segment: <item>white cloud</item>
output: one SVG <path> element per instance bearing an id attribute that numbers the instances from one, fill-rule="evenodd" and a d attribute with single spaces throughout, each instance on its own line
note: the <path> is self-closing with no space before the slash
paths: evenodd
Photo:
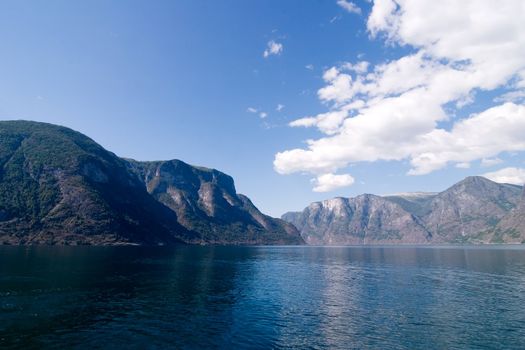
<path id="1" fill-rule="evenodd" d="M 350 13 L 361 14 L 361 9 L 354 3 L 350 1 L 346 0 L 338 0 L 337 3 L 337 4 L 348 12 Z"/>
<path id="2" fill-rule="evenodd" d="M 499 158 L 483 158 L 481 161 L 481 166 L 484 167 L 489 167 L 500 164 L 504 161 L 503 160 Z"/>
<path id="3" fill-rule="evenodd" d="M 317 115 L 316 117 L 307 117 L 296 120 L 288 124 L 292 127 L 308 127 L 315 126 L 319 128 L 324 133 L 329 135 L 337 133 L 338 130 L 344 120 L 348 116 L 348 112 L 344 111 L 335 111 Z"/>
<path id="4" fill-rule="evenodd" d="M 308 172 L 315 174 L 333 173 L 353 163 L 383 160 L 410 161 L 410 175 L 423 175 L 452 164 L 461 167 L 474 161 L 495 158 L 503 151 L 525 151 L 525 106 L 514 102 L 496 104 L 465 117 L 457 117 L 457 109 L 476 101 L 476 91 L 490 91 L 501 87 L 520 88 L 519 84 L 525 83 L 525 3 L 520 0 L 494 2 L 490 0 L 437 1 L 409 0 L 376 0 L 367 22 L 368 30 L 373 38 L 382 38 L 392 45 L 406 46 L 410 53 L 393 60 L 374 65 L 366 63 L 344 63 L 327 69 L 323 76 L 326 85 L 318 90 L 318 98 L 329 106 L 330 111 L 313 117 L 302 118 L 290 123 L 291 126 L 316 127 L 326 135 L 316 140 L 308 140 L 306 148 L 293 149 L 276 154 L 274 166 L 279 173 Z"/>
<path id="5" fill-rule="evenodd" d="M 278 104 L 276 108 L 277 113 L 278 112 L 282 111 L 285 107 L 283 104 Z"/>
<path id="6" fill-rule="evenodd" d="M 494 99 L 495 102 L 519 102 L 525 100 L 525 90 L 515 90 L 506 93 Z"/>
<path id="7" fill-rule="evenodd" d="M 422 137 L 417 146 L 422 149 L 411 155 L 411 163 L 413 167 L 410 173 L 416 175 L 425 174 L 444 167 L 449 162 L 467 162 L 488 157 L 494 157 L 504 151 L 521 151 L 525 149 L 525 106 L 509 103 L 493 107 L 478 114 L 456 122 L 450 132 L 440 129 L 436 129 Z"/>
<path id="8" fill-rule="evenodd" d="M 329 192 L 341 188 L 350 186 L 354 183 L 354 179 L 351 175 L 347 174 L 338 175 L 329 173 L 323 174 L 318 176 L 311 181 L 315 184 L 314 185 L 313 191 L 318 192 Z"/>
<path id="9" fill-rule="evenodd" d="M 366 61 L 360 61 L 354 64 L 353 64 L 349 62 L 346 62 L 341 65 L 341 68 L 349 71 L 353 71 L 360 74 L 365 73 L 368 71 L 368 66 L 369 68 L 370 63 Z"/>
<path id="10" fill-rule="evenodd" d="M 323 79 L 327 82 L 331 82 L 337 78 L 339 74 L 339 70 L 335 67 L 332 67 L 324 72 L 323 77 Z"/>
<path id="11" fill-rule="evenodd" d="M 279 55 L 282 53 L 283 49 L 283 45 L 273 40 L 270 40 L 267 44 L 267 48 L 265 49 L 263 53 L 263 57 L 266 58 L 270 56 L 271 55 Z"/>
<path id="12" fill-rule="evenodd" d="M 471 166 L 472 165 L 468 162 L 460 162 L 462 163 L 457 163 L 455 166 L 456 168 L 461 169 L 469 169 Z"/>
<path id="13" fill-rule="evenodd" d="M 247 110 L 248 113 L 258 114 L 258 116 L 262 119 L 266 118 L 268 115 L 269 114 L 263 111 L 259 111 L 259 110 L 253 107 L 248 107 Z"/>
<path id="14" fill-rule="evenodd" d="M 309 70 L 313 70 L 314 69 L 314 65 L 313 64 L 309 64 L 304 67 Z"/>
<path id="15" fill-rule="evenodd" d="M 494 172 L 486 173 L 481 175 L 495 182 L 502 183 L 506 183 L 518 185 L 523 185 L 525 182 L 525 169 L 521 168 L 511 167 L 507 167 Z"/>

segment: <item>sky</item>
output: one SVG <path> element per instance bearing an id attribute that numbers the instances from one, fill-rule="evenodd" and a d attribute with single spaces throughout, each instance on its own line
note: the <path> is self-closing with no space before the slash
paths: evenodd
<path id="1" fill-rule="evenodd" d="M 277 217 L 287 211 L 301 210 L 312 202 L 339 196 L 350 197 L 363 193 L 386 194 L 415 191 L 441 191 L 467 176 L 482 175 L 499 182 L 522 184 L 525 179 L 525 2 L 521 0 L 443 0 L 365 0 L 165 1 L 67 0 L 31 1 L 5 0 L 0 3 L 0 120 L 25 119 L 64 125 L 84 133 L 117 155 L 142 160 L 180 159 L 191 164 L 216 168 L 234 177 L 238 192 L 248 195 L 263 212 Z"/>

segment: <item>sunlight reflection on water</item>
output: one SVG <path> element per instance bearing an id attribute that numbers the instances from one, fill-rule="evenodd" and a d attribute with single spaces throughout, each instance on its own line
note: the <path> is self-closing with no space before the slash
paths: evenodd
<path id="1" fill-rule="evenodd" d="M 522 307 L 525 296 L 525 250 L 520 246 L 490 247 L 186 247 L 164 248 L 114 247 L 0 247 L 0 347 L 122 347 L 124 343 L 132 347 L 247 348 L 417 348 L 525 348 L 525 314 Z"/>

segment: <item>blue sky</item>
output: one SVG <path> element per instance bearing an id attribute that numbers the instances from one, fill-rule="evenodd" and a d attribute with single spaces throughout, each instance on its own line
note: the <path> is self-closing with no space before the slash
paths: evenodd
<path id="1" fill-rule="evenodd" d="M 472 13 L 472 9 L 448 7 L 442 15 L 463 29 L 466 35 L 458 37 L 456 27 L 432 22 L 436 10 L 419 6 L 412 1 L 334 1 L 51 1 L 1 1 L 0 6 L 0 119 L 29 119 L 65 125 L 84 133 L 118 155 L 142 160 L 181 159 L 189 163 L 216 168 L 234 177 L 238 191 L 249 196 L 262 211 L 278 217 L 287 210 L 300 210 L 311 202 L 338 196 L 353 196 L 364 192 L 380 194 L 411 191 L 439 191 L 467 176 L 494 172 L 493 178 L 516 182 L 524 178 L 521 129 L 524 79 L 523 34 L 519 1 L 509 1 L 499 21 L 483 20 L 483 15 L 495 12 L 482 0 L 478 10 L 482 22 L 492 24 L 481 40 L 475 19 L 469 26 L 462 17 Z M 486 144 L 484 131 L 494 123 L 504 126 L 495 137 L 501 144 Z M 491 45 L 508 42 L 517 43 L 500 57 L 489 56 Z M 450 86 L 460 86 L 465 80 L 472 83 L 459 89 L 437 85 L 441 74 L 450 74 Z M 475 80 L 489 66 L 500 77 L 486 76 Z M 517 56 L 500 70 L 495 61 Z M 373 141 L 390 130 L 400 138 L 383 137 L 381 143 Z M 415 20 L 424 16 L 429 18 L 427 29 Z M 457 47 L 480 47 L 479 39 L 486 48 L 460 51 Z M 400 103 L 411 97 L 419 109 Z M 500 122 L 494 119 L 502 113 L 514 118 Z M 315 147 L 304 142 L 309 139 L 318 141 Z M 329 129 L 320 121 L 329 119 Z M 473 140 L 463 135 L 481 135 Z M 482 116 L 459 125 L 462 120 Z M 511 24 L 516 31 L 505 31 Z M 358 100 L 364 104 L 351 107 Z"/>

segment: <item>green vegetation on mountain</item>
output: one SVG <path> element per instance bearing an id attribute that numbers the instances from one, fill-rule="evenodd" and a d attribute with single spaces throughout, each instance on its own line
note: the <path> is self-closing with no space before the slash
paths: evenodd
<path id="1" fill-rule="evenodd" d="M 2 121 L 0 125 L 0 244 L 146 244 L 151 245 L 185 243 L 228 243 L 245 244 L 255 242 L 262 244 L 292 241 L 298 243 L 301 239 L 294 227 L 289 235 L 285 230 L 267 230 L 263 224 L 254 222 L 244 211 L 233 208 L 238 215 L 237 220 L 220 233 L 208 231 L 213 227 L 205 220 L 215 220 L 215 214 L 204 217 L 193 217 L 193 225 L 181 224 L 186 218 L 178 219 L 176 206 L 169 202 L 169 195 L 158 188 L 154 196 L 149 194 L 146 185 L 133 169 L 138 167 L 141 163 L 126 161 L 107 151 L 88 137 L 67 128 L 49 124 L 25 121 Z M 221 173 L 230 183 L 217 183 L 215 187 L 228 186 L 228 192 L 233 188 L 233 180 Z M 254 224 L 254 231 L 243 236 L 244 229 Z M 204 168 L 186 167 L 191 170 L 205 172 Z M 188 171 L 174 175 L 180 177 L 189 176 Z M 278 219 L 266 218 L 271 222 Z M 244 219 L 250 222 L 244 226 Z M 214 170 L 205 171 L 220 173 Z M 289 228 L 290 224 L 282 224 Z"/>

